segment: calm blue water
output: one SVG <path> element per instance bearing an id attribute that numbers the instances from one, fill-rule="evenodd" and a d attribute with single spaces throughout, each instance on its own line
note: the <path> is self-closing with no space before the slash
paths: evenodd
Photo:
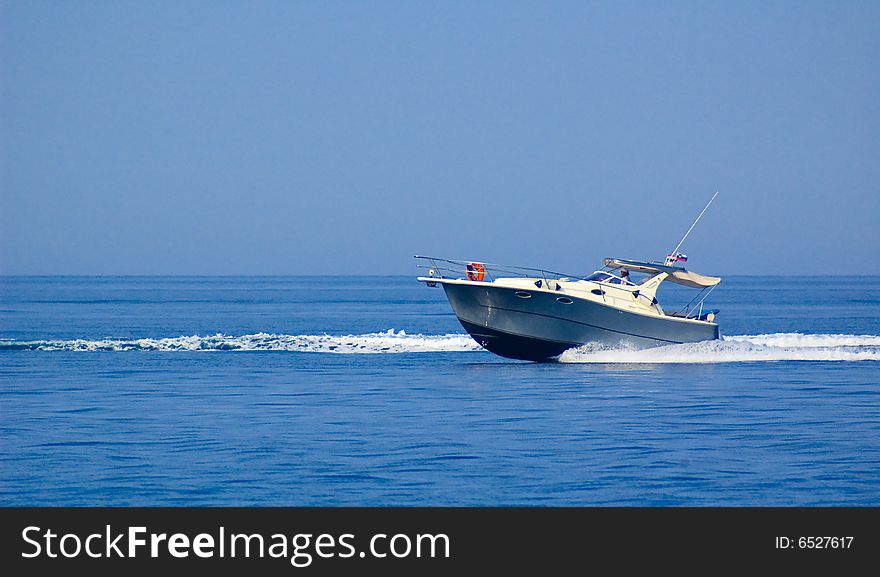
<path id="1" fill-rule="evenodd" d="M 511 362 L 479 350 L 463 335 L 440 289 L 429 289 L 407 277 L 361 278 L 6 278 L 0 278 L 0 505 L 880 505 L 880 279 L 727 278 L 711 299 L 727 341 L 641 351 L 585 350 L 567 353 L 559 364 Z M 663 303 L 685 299 L 684 291 L 671 290 Z"/>

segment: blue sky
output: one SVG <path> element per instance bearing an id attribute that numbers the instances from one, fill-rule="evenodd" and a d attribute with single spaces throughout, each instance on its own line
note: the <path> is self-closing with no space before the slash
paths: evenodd
<path id="1" fill-rule="evenodd" d="M 2 1 L 0 11 L 0 273 L 18 274 L 414 274 L 413 253 L 545 267 L 574 273 L 597 268 L 602 257 L 659 258 L 672 248 L 716 189 L 721 194 L 683 247 L 694 269 L 709 274 L 880 273 L 880 3 L 874 2 L 36 2 Z"/>

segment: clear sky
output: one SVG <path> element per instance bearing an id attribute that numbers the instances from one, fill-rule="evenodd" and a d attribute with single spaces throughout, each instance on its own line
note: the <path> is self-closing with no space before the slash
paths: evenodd
<path id="1" fill-rule="evenodd" d="M 97 1 L 53 2 L 0 0 L 0 271 L 4 274 L 365 274 L 416 273 L 411 256 L 418 253 L 550 268 L 574 273 L 593 270 L 602 257 L 660 258 L 674 245 L 715 190 L 721 194 L 685 244 L 692 269 L 709 274 L 880 273 L 880 1 L 700 2 L 396 2 Z"/>

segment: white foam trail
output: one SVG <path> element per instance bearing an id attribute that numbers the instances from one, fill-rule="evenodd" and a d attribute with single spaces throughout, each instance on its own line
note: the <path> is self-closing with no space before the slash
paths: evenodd
<path id="1" fill-rule="evenodd" d="M 410 334 L 392 329 L 385 332 L 343 336 L 323 335 L 293 335 L 260 333 L 238 336 L 219 334 L 211 336 L 183 336 L 170 338 L 45 340 L 33 341 L 0 340 L 0 350 L 93 351 L 286 351 L 349 354 L 463 352 L 483 350 L 466 334 L 429 335 Z M 640 350 L 591 344 L 567 351 L 559 358 L 563 363 L 623 363 L 646 364 L 755 362 L 774 361 L 880 361 L 880 336 L 865 335 L 776 333 L 770 334 L 726 336 L 722 340 L 666 346 Z"/>
<path id="2" fill-rule="evenodd" d="M 725 337 L 721 340 L 665 346 L 639 350 L 588 345 L 567 351 L 561 357 L 561 362 L 580 363 L 624 363 L 647 364 L 757 362 L 774 361 L 880 361 L 880 336 L 864 335 L 777 333 L 776 334 L 744 335 Z"/>
<path id="3" fill-rule="evenodd" d="M 52 340 L 28 341 L 0 340 L 0 349 L 21 349 L 56 351 L 116 351 L 135 350 L 158 351 L 283 351 L 333 353 L 355 353 L 368 354 L 391 353 L 451 352 L 483 350 L 468 335 L 456 334 L 436 335 L 408 334 L 403 330 L 396 332 L 392 329 L 385 332 L 343 336 L 321 335 L 294 335 L 259 333 L 240 336 L 231 336 L 220 334 L 212 336 L 186 336 L 156 339 L 146 338 L 142 339 Z"/>
<path id="4" fill-rule="evenodd" d="M 880 347 L 880 336 L 868 335 L 822 334 L 782 333 L 746 335 L 724 337 L 725 341 L 746 342 L 759 345 L 780 347 L 799 348 L 861 347 Z"/>

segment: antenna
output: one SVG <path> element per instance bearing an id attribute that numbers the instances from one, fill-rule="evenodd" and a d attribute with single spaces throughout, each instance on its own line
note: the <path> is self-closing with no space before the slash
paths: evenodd
<path id="1" fill-rule="evenodd" d="M 718 194 L 717 190 L 713 196 L 704 208 L 697 217 L 684 236 L 675 248 L 675 249 L 668 254 L 664 262 L 668 265 L 671 261 L 670 256 L 675 255 L 697 223 L 709 207 L 714 200 Z"/>

